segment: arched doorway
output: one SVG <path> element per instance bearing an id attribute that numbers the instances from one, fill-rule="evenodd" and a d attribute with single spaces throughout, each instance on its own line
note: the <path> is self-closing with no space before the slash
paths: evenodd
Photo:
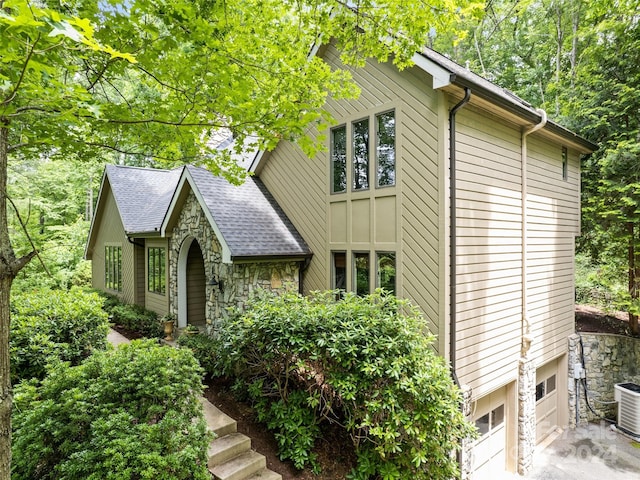
<path id="1" fill-rule="evenodd" d="M 180 251 L 178 265 L 178 326 L 182 328 L 189 324 L 201 327 L 206 327 L 206 276 L 203 255 L 198 241 L 191 237 L 184 240 Z"/>

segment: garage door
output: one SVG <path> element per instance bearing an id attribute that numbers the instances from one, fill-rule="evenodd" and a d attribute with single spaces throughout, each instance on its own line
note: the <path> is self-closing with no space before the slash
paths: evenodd
<path id="1" fill-rule="evenodd" d="M 480 435 L 473 448 L 473 480 L 487 480 L 496 477 L 496 472 L 504 472 L 506 464 L 506 408 L 506 388 L 503 388 L 478 400 L 475 406 L 474 420 Z"/>
<path id="2" fill-rule="evenodd" d="M 558 374 L 557 370 L 559 361 L 555 360 L 545 365 L 537 370 L 536 375 L 536 442 L 538 443 L 544 440 L 548 435 L 554 431 L 558 423 L 558 397 L 557 392 Z"/>

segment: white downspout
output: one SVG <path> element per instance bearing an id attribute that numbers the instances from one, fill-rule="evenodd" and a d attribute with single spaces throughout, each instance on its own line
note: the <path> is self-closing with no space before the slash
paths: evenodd
<path id="1" fill-rule="evenodd" d="M 527 237 L 528 233 L 528 223 L 527 194 L 528 190 L 527 179 L 527 137 L 532 133 L 544 127 L 547 122 L 547 115 L 545 111 L 541 109 L 535 109 L 540 114 L 541 118 L 539 123 L 531 127 L 523 129 L 521 143 L 521 198 L 522 220 L 522 262 L 521 266 L 522 296 L 522 339 L 521 354 L 523 358 L 527 353 L 533 340 L 528 315 L 527 269 L 528 245 Z"/>

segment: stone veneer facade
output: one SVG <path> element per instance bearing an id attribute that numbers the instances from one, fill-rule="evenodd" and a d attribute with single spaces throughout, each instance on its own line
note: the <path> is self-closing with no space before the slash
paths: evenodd
<path id="1" fill-rule="evenodd" d="M 169 308 L 171 313 L 178 315 L 178 270 L 180 250 L 184 242 L 191 238 L 198 242 L 202 252 L 206 279 L 206 296 L 207 300 L 205 313 L 207 326 L 207 333 L 212 334 L 220 320 L 224 318 L 231 307 L 242 308 L 254 290 L 261 289 L 277 292 L 287 290 L 299 291 L 299 263 L 291 260 L 248 262 L 226 264 L 222 263 L 222 248 L 213 229 L 193 192 L 190 192 L 182 208 L 176 225 L 171 232 L 169 243 Z M 212 275 L 223 282 L 223 289 L 209 285 Z"/>
<path id="2" fill-rule="evenodd" d="M 519 365 L 518 390 L 518 441 L 517 470 L 520 475 L 524 475 L 529 472 L 533 465 L 533 456 L 536 445 L 536 402 L 535 398 L 536 380 L 536 367 L 534 362 L 526 355 L 520 358 Z"/>
<path id="3" fill-rule="evenodd" d="M 572 427 L 587 421 L 600 420 L 599 416 L 615 420 L 617 414 L 617 403 L 599 403 L 603 402 L 614 402 L 614 384 L 619 383 L 640 383 L 640 339 L 618 335 L 591 333 L 581 333 L 569 336 L 569 374 L 568 378 L 569 408 L 569 422 Z M 587 387 L 589 394 L 589 402 L 591 406 L 598 415 L 593 414 L 586 405 L 583 381 L 575 381 L 574 371 L 577 365 L 582 365 L 582 354 L 584 354 Z M 576 419 L 576 398 L 579 403 L 579 423 Z M 584 349 L 580 345 L 581 336 Z"/>

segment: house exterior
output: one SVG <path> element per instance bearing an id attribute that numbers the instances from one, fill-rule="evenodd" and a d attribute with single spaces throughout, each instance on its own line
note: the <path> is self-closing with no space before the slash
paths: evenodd
<path id="1" fill-rule="evenodd" d="M 574 243 L 580 231 L 580 156 L 594 150 L 596 146 L 565 129 L 517 97 L 428 49 L 414 57 L 415 66 L 400 72 L 389 63 L 368 62 L 365 68 L 351 71 L 362 95 L 354 101 L 328 101 L 326 107 L 336 121 L 326 134 L 326 152 L 308 160 L 295 146 L 283 142 L 272 152 L 259 155 L 251 166 L 315 253 L 304 275 L 304 291 L 338 287 L 363 293 L 380 285 L 391 289 L 420 307 L 438 339 L 438 352 L 450 361 L 460 383 L 466 390 L 470 418 L 482 433 L 465 462 L 465 476 L 481 480 L 504 470 L 525 473 L 531 466 L 534 447 L 557 427 L 568 424 L 567 373 L 568 336 L 574 332 Z M 340 65 L 339 52 L 330 44 L 318 53 L 331 65 Z"/>
<path id="2" fill-rule="evenodd" d="M 300 268 L 308 261 L 311 251 L 259 179 L 250 178 L 242 185 L 237 187 L 201 168 L 187 166 L 172 170 L 159 170 L 108 165 L 105 170 L 86 248 L 86 258 L 92 261 L 92 286 L 118 296 L 126 302 L 143 306 L 161 315 L 172 314 L 177 316 L 178 327 L 184 327 L 189 323 L 209 332 L 215 328 L 215 322 L 225 317 L 228 307 L 241 308 L 251 292 L 257 288 L 277 291 L 283 289 L 299 289 Z"/>
<path id="3" fill-rule="evenodd" d="M 567 362 L 568 338 L 574 331 L 574 243 L 580 231 L 580 156 L 592 152 L 596 146 L 546 118 L 545 113 L 429 49 L 414 56 L 415 66 L 399 72 L 392 64 L 373 61 L 351 73 L 362 94 L 354 101 L 328 99 L 326 106 L 337 122 L 329 130 L 310 133 L 326 136 L 326 151 L 308 159 L 295 145 L 283 141 L 271 152 L 258 152 L 248 169 L 256 175 L 248 183 L 264 193 L 265 203 L 281 222 L 271 230 L 276 237 L 257 255 L 233 254 L 235 239 L 225 228 L 256 239 L 252 221 L 226 228 L 226 222 L 246 213 L 220 194 L 215 209 L 204 189 L 206 172 L 187 167 L 183 170 L 149 174 L 150 189 L 138 205 L 157 197 L 153 215 L 140 213 L 150 224 L 140 221 L 133 231 L 121 207 L 118 226 L 118 195 L 114 171 L 125 172 L 122 167 L 107 167 L 87 250 L 94 263 L 94 286 L 108 289 L 114 282 L 105 266 L 117 235 L 122 245 L 122 296 L 129 301 L 177 314 L 181 326 L 191 314 L 183 292 L 189 290 L 191 265 L 186 243 L 191 237 L 203 248 L 207 325 L 214 325 L 227 305 L 242 305 L 245 292 L 259 284 L 277 291 L 286 279 L 303 292 L 336 287 L 364 294 L 380 286 L 412 301 L 423 313 L 438 340 L 437 351 L 450 361 L 453 373 L 465 392 L 465 408 L 482 435 L 463 452 L 463 478 L 483 479 L 505 470 L 526 473 L 531 466 L 534 448 L 559 426 L 568 425 Z M 167 295 L 149 293 L 150 252 L 162 244 L 167 251 Z M 330 65 L 340 65 L 339 52 L 330 44 L 318 52 Z M 227 285 L 233 285 L 248 272 L 258 272 L 249 283 L 227 294 Z M 283 252 L 276 252 L 281 233 L 291 241 Z M 224 280 L 224 294 L 209 284 L 211 279 Z M 260 231 L 269 232 L 268 221 Z"/>

